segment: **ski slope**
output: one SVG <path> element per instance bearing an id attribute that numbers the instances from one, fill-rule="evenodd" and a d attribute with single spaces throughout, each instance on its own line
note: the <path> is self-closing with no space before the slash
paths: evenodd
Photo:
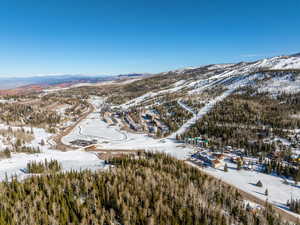
<path id="1" fill-rule="evenodd" d="M 209 112 L 210 112 L 215 105 L 219 102 L 223 100 L 235 91 L 235 89 L 231 89 L 226 91 L 221 95 L 212 100 L 207 104 L 203 107 L 201 108 L 197 114 L 194 113 L 193 117 L 190 119 L 185 123 L 175 132 L 168 137 L 168 138 L 175 139 L 177 135 L 181 135 L 183 134 L 200 119 Z M 187 107 L 188 106 L 183 106 L 183 103 L 179 104 L 185 109 L 189 111 L 192 110 Z"/>

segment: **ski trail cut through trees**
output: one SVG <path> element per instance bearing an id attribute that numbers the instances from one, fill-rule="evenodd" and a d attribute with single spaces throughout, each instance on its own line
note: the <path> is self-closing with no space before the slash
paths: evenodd
<path id="1" fill-rule="evenodd" d="M 168 138 L 173 139 L 175 139 L 177 135 L 181 135 L 183 134 L 200 119 L 209 112 L 211 111 L 215 104 L 223 100 L 235 91 L 235 88 L 233 88 L 226 91 L 221 95 L 212 100 L 207 104 L 203 107 L 201 108 L 197 114 L 193 114 L 193 117 L 190 119 L 185 123 L 175 132 L 168 137 Z M 190 108 L 186 106 L 185 106 L 181 101 L 179 105 L 183 108 L 188 111 L 191 111 L 186 109 Z"/>

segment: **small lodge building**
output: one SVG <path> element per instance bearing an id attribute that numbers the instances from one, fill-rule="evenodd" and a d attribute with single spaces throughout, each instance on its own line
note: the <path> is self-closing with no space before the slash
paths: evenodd
<path id="1" fill-rule="evenodd" d="M 209 140 L 208 142 L 208 140 L 201 137 L 195 137 L 193 138 L 187 138 L 185 139 L 185 143 L 192 144 L 192 145 L 196 145 L 198 147 L 208 147 Z"/>

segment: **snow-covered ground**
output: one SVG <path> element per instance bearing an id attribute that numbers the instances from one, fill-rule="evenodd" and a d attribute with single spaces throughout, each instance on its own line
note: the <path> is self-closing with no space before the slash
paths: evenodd
<path id="1" fill-rule="evenodd" d="M 247 204 L 248 205 L 253 209 L 260 209 L 264 207 L 260 205 L 248 200 L 244 200 L 244 203 L 247 208 Z"/>
<path id="2" fill-rule="evenodd" d="M 83 120 L 66 136 L 62 138 L 63 143 L 68 144 L 72 141 L 78 139 L 90 140 L 97 139 L 99 149 L 116 150 L 116 149 L 129 150 L 135 150 L 142 149 L 153 151 L 165 152 L 179 159 L 186 159 L 193 150 L 191 148 L 183 146 L 175 141 L 176 134 L 182 134 L 213 108 L 213 106 L 224 99 L 240 87 L 248 85 L 256 80 L 266 78 L 259 73 L 249 75 L 250 72 L 255 72 L 258 68 L 276 69 L 281 68 L 285 69 L 294 68 L 300 68 L 300 57 L 289 59 L 279 57 L 270 59 L 258 61 L 254 63 L 242 63 L 238 65 L 229 64 L 227 65 L 214 65 L 209 69 L 224 69 L 223 73 L 217 73 L 208 78 L 196 80 L 184 80 L 176 82 L 168 89 L 153 93 L 149 92 L 120 106 L 126 108 L 136 105 L 146 100 L 162 94 L 178 92 L 184 89 L 189 90 L 188 94 L 193 94 L 220 85 L 227 89 L 224 93 L 213 99 L 202 108 L 176 132 L 168 138 L 160 139 L 155 139 L 145 134 L 130 133 L 117 126 L 110 126 L 100 119 L 99 111 L 105 100 L 99 97 L 92 96 L 90 102 L 96 110 Z M 64 172 L 71 169 L 90 169 L 94 170 L 104 168 L 104 162 L 98 159 L 95 154 L 78 150 L 65 152 L 52 150 L 47 140 L 52 136 L 43 130 L 34 128 L 35 140 L 30 144 L 34 147 L 38 146 L 42 149 L 42 153 L 36 154 L 12 154 L 12 158 L 6 159 L 0 161 L 0 180 L 4 178 L 6 174 L 9 177 L 15 174 L 21 179 L 29 175 L 22 172 L 28 162 L 32 160 L 56 159 L 62 163 Z M 268 200 L 278 207 L 285 208 L 286 201 L 292 197 L 296 198 L 300 198 L 300 186 L 285 185 L 282 178 L 265 174 L 243 170 L 238 172 L 235 165 L 228 163 L 229 168 L 229 172 L 226 173 L 221 170 L 210 168 L 205 169 L 206 172 L 264 200 L 266 199 L 264 192 L 267 187 L 269 193 Z M 288 89 L 299 89 L 300 85 L 299 81 L 294 82 L 292 88 L 290 77 L 283 77 L 279 78 L 272 78 L 268 85 L 261 87 L 270 90 L 277 89 L 283 85 Z M 264 186 L 260 188 L 254 185 L 260 179 Z M 43 138 L 48 143 L 44 146 L 40 146 L 40 143 Z M 47 90 L 44 92 L 51 92 L 61 90 L 65 88 L 55 89 Z M 184 108 L 189 111 L 193 111 L 185 105 L 178 103 Z M 60 112 L 65 111 L 62 108 Z M 177 71 L 180 73 L 185 71 Z"/>
<path id="3" fill-rule="evenodd" d="M 95 113 L 92 113 L 77 126 L 70 134 L 66 136 L 62 139 L 63 143 L 68 144 L 72 141 L 78 139 L 90 140 L 94 139 L 98 140 L 99 148 L 103 149 L 107 149 L 116 150 L 116 149 L 135 150 L 143 149 L 151 151 L 158 151 L 167 153 L 181 159 L 185 159 L 188 155 L 191 150 L 190 148 L 182 147 L 177 147 L 180 145 L 172 140 L 166 139 L 155 139 L 145 134 L 130 133 L 124 130 L 117 126 L 110 126 L 106 123 L 100 119 L 99 114 Z M 90 102 L 97 108 L 104 100 L 100 98 L 95 98 Z"/>
<path id="4" fill-rule="evenodd" d="M 287 210 L 286 202 L 292 198 L 296 199 L 300 199 L 300 186 L 295 186 L 293 181 L 287 180 L 290 184 L 284 184 L 284 179 L 280 177 L 266 174 L 255 171 L 245 170 L 236 170 L 236 164 L 227 162 L 228 168 L 228 172 L 224 172 L 223 169 L 224 168 L 216 169 L 210 167 L 202 169 L 209 174 L 237 187 L 238 188 L 255 196 L 263 200 L 267 200 L 271 203 L 280 208 Z M 258 187 L 255 185 L 259 180 L 263 183 L 263 187 Z M 268 189 L 268 196 L 265 195 L 265 190 Z"/>
<path id="5" fill-rule="evenodd" d="M 296 93 L 300 91 L 300 78 L 299 76 L 294 79 L 291 74 L 288 74 L 284 76 L 271 78 L 271 79 L 264 82 L 260 85 L 259 86 L 258 91 L 261 92 L 267 92 L 276 94 L 285 93 Z"/>
<path id="6" fill-rule="evenodd" d="M 190 107 L 181 102 L 180 98 L 177 102 L 179 105 L 187 111 L 193 114 L 194 116 L 195 112 L 191 107 Z"/>
<path id="7" fill-rule="evenodd" d="M 126 140 L 127 138 L 126 133 L 119 130 L 113 127 L 109 127 L 108 124 L 99 118 L 99 114 L 93 113 L 92 113 L 85 119 L 75 128 L 73 130 L 70 134 L 66 136 L 62 139 L 64 143 L 68 144 L 70 142 L 77 139 L 91 140 L 95 139 L 99 141 L 104 141 L 106 140 L 114 142 L 121 142 Z"/>
<path id="8" fill-rule="evenodd" d="M 49 160 L 54 159 L 60 162 L 63 168 L 63 171 L 77 170 L 81 170 L 85 169 L 94 170 L 103 169 L 105 166 L 104 161 L 100 160 L 97 156 L 91 153 L 80 151 L 70 151 L 64 152 L 53 150 L 47 149 L 43 149 L 41 153 L 34 154 L 18 153 L 12 154 L 12 157 L 8 159 L 2 159 L 0 165 L 0 180 L 5 179 L 6 175 L 9 179 L 12 176 L 16 176 L 20 179 L 23 179 L 31 175 L 23 172 L 26 167 L 27 163 L 31 161 L 44 161 L 45 159 Z"/>
<path id="9" fill-rule="evenodd" d="M 26 168 L 27 163 L 31 161 L 41 161 L 54 159 L 58 161 L 62 164 L 63 171 L 88 169 L 93 170 L 103 169 L 105 166 L 104 161 L 99 159 L 95 154 L 78 150 L 72 151 L 63 152 L 51 149 L 50 145 L 47 141 L 52 135 L 48 133 L 43 129 L 39 128 L 33 128 L 35 139 L 29 144 L 25 145 L 33 147 L 38 147 L 41 149 L 41 153 L 32 154 L 20 153 L 12 153 L 11 158 L 5 159 L 0 159 L 0 180 L 4 180 L 6 176 L 9 178 L 16 175 L 18 179 L 22 179 L 31 175 L 24 173 L 24 168 Z M 6 125 L 0 124 L 0 129 L 6 129 L 9 127 Z M 44 146 L 40 145 L 42 139 L 46 143 Z M 30 131 L 30 127 L 24 127 L 25 131 Z M 11 127 L 14 129 L 21 129 L 16 127 Z"/>
<path id="10" fill-rule="evenodd" d="M 64 116 L 67 109 L 71 107 L 68 105 L 63 105 L 61 106 L 60 107 L 56 109 L 56 111 L 60 116 Z"/>
<path id="11" fill-rule="evenodd" d="M 136 150 L 143 149 L 151 151 L 158 151 L 168 153 L 176 157 L 181 159 L 185 159 L 188 155 L 191 149 L 187 148 L 177 147 L 179 144 L 167 139 L 154 139 L 145 134 L 141 134 L 131 133 L 123 130 L 119 127 L 109 126 L 103 121 L 98 117 L 93 117 L 95 118 L 88 117 L 80 123 L 78 127 L 74 129 L 71 133 L 63 138 L 63 142 L 67 144 L 74 140 L 79 139 L 89 140 L 96 139 L 98 142 L 99 148 L 104 149 L 108 149 L 115 150 L 119 149 L 132 150 Z"/>
<path id="12" fill-rule="evenodd" d="M 260 67 L 265 68 L 276 70 L 281 69 L 300 69 L 300 57 L 295 57 L 277 56 L 279 57 L 274 57 L 269 59 L 265 59 L 260 61 Z"/>
<path id="13" fill-rule="evenodd" d="M 196 93 L 200 93 L 205 90 L 221 85 L 226 88 L 231 89 L 235 86 L 239 86 L 249 84 L 250 82 L 254 83 L 255 80 L 262 80 L 266 76 L 258 72 L 262 70 L 291 70 L 300 69 L 300 57 L 289 57 L 281 56 L 265 59 L 250 63 L 245 62 L 236 64 L 220 64 L 212 65 L 207 67 L 208 71 L 204 73 L 196 80 L 180 80 L 172 84 L 172 87 L 156 92 L 149 92 L 119 106 L 125 109 L 135 106 L 147 100 L 155 98 L 157 96 L 165 94 L 178 92 L 184 89 L 189 89 L 188 94 L 191 95 Z M 265 85 L 262 87 L 270 90 L 275 90 L 280 85 L 284 85 L 282 91 L 293 92 L 299 91 L 299 81 L 288 81 L 283 78 L 282 80 L 272 81 L 265 87 Z M 180 70 L 176 70 L 176 73 L 183 74 L 188 71 L 192 72 L 194 69 L 196 74 L 201 67 L 197 68 L 191 68 Z"/>
<path id="14" fill-rule="evenodd" d="M 193 125 L 200 119 L 210 111 L 214 106 L 216 104 L 221 101 L 227 97 L 232 93 L 233 93 L 235 89 L 232 89 L 225 91 L 223 94 L 210 101 L 210 102 L 200 109 L 198 113 L 193 115 L 194 116 L 190 119 L 184 124 L 175 132 L 168 137 L 171 138 L 173 139 L 176 138 L 176 135 L 180 135 L 184 133 Z M 183 106 L 182 102 L 180 105 L 185 109 L 188 111 L 190 111 L 190 110 L 187 106 Z"/>

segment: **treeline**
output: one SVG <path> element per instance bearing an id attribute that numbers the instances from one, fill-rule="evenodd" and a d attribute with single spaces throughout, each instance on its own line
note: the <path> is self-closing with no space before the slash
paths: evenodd
<path id="1" fill-rule="evenodd" d="M 34 154 L 42 152 L 40 151 L 42 150 L 38 147 L 26 146 L 21 146 L 19 147 L 13 147 L 10 151 L 18 153 L 23 153 Z"/>
<path id="2" fill-rule="evenodd" d="M 12 148 L 6 147 L 4 150 L 0 151 L 0 159 L 7 158 L 11 158 L 11 154 L 12 152 L 19 153 L 24 153 L 31 154 L 40 153 L 41 151 L 39 147 L 24 146 L 16 147 L 15 146 Z"/>
<path id="3" fill-rule="evenodd" d="M 300 181 L 300 171 L 298 166 L 293 166 L 285 164 L 276 160 L 270 160 L 272 161 L 268 161 L 263 164 L 264 166 L 264 172 L 269 174 L 274 173 L 275 173 L 279 176 L 283 176 L 287 178 L 288 178 L 292 177 L 296 184 L 297 183 Z"/>
<path id="4" fill-rule="evenodd" d="M 164 134 L 165 136 L 178 130 L 186 121 L 192 117 L 192 114 L 184 109 L 180 106 L 178 105 L 177 101 L 171 101 L 154 107 L 154 109 L 158 112 L 160 116 L 160 120 L 169 128 L 169 132 Z"/>
<path id="5" fill-rule="evenodd" d="M 106 95 L 108 95 L 108 102 L 110 102 L 114 104 L 121 104 L 126 102 L 132 99 L 140 96 L 146 93 L 151 92 L 157 92 L 163 89 L 165 89 L 171 87 L 174 83 L 178 81 L 178 77 L 174 74 L 170 75 L 157 75 L 137 80 L 133 82 L 122 85 L 117 85 L 111 86 L 104 90 Z"/>
<path id="6" fill-rule="evenodd" d="M 210 140 L 210 146 L 213 148 L 219 149 L 225 146 L 231 146 L 237 148 L 243 148 L 245 151 L 245 155 L 250 156 L 259 156 L 259 153 L 263 152 L 265 155 L 269 154 L 274 151 L 276 147 L 275 143 L 265 143 L 260 136 L 261 132 L 265 134 L 265 130 L 258 129 L 254 129 L 248 126 L 240 127 L 221 125 L 216 124 L 215 121 L 211 120 L 209 115 L 205 116 L 188 130 L 188 131 L 181 135 L 179 139 L 183 140 L 190 137 L 204 136 Z M 285 148 L 282 146 L 278 146 L 278 148 Z"/>
<path id="7" fill-rule="evenodd" d="M 278 136 L 289 140 L 291 132 L 285 129 L 292 129 L 300 127 L 300 119 L 291 116 L 300 112 L 300 106 L 298 103 L 298 95 L 280 95 L 277 99 L 273 99 L 264 94 L 254 94 L 253 89 L 243 90 L 243 94 L 235 94 L 229 97 L 219 104 L 210 112 L 201 119 L 184 134 L 179 138 L 183 140 L 189 137 L 205 136 L 210 139 L 210 146 L 218 148 L 228 145 L 238 148 L 244 148 L 247 155 L 257 156 L 261 152 L 269 154 L 276 150 L 285 151 L 290 150 L 285 146 L 272 140 L 273 137 Z M 263 141 L 266 139 L 270 140 L 267 142 Z M 288 155 L 283 156 L 288 158 Z"/>
<path id="8" fill-rule="evenodd" d="M 5 149 L 2 151 L 0 151 L 0 159 L 9 158 L 11 158 L 11 151 L 10 150 L 6 148 L 7 149 Z"/>
<path id="9" fill-rule="evenodd" d="M 58 172 L 60 171 L 62 167 L 60 163 L 56 160 L 52 160 L 48 161 L 46 158 L 45 161 L 39 162 L 33 161 L 28 163 L 26 168 L 28 173 L 45 173 L 54 172 Z"/>
<path id="10" fill-rule="evenodd" d="M 292 199 L 287 201 L 287 205 L 291 211 L 296 213 L 300 214 L 300 199 Z"/>
<path id="11" fill-rule="evenodd" d="M 201 172 L 196 168 L 189 166 L 182 161 L 177 160 L 165 155 L 148 153 L 138 159 L 128 158 L 109 160 L 115 167 L 108 171 L 98 172 L 86 171 L 50 174 L 41 176 L 33 176 L 21 182 L 15 179 L 1 183 L 0 204 L 0 224 L 61 224 L 99 224 L 103 225 L 116 224 L 132 225 L 136 224 L 143 225 L 176 225 L 180 224 L 191 225 L 230 225 L 234 224 L 245 225 L 283 225 L 288 223 L 283 221 L 269 206 L 255 212 L 247 210 L 239 192 L 232 187 L 224 184 L 218 180 Z"/>
<path id="12" fill-rule="evenodd" d="M 300 103 L 298 94 L 290 95 L 281 95 L 276 98 L 272 98 L 265 94 L 262 93 L 258 94 L 253 94 L 253 90 L 248 90 L 242 94 L 234 94 L 215 106 L 215 108 L 210 115 L 211 119 L 217 122 L 232 124 L 254 125 L 259 126 L 265 125 L 271 128 L 288 129 L 295 129 L 300 126 L 300 119 L 294 118 L 290 116 L 300 113 Z"/>
<path id="13" fill-rule="evenodd" d="M 8 124 L 22 125 L 41 126 L 41 124 L 47 124 L 51 126 L 55 125 L 59 123 L 61 119 L 60 115 L 53 111 L 45 110 L 42 108 L 36 107 L 32 105 L 22 104 L 0 104 L 0 110 L 2 113 L 0 117 L 0 119 Z"/>

